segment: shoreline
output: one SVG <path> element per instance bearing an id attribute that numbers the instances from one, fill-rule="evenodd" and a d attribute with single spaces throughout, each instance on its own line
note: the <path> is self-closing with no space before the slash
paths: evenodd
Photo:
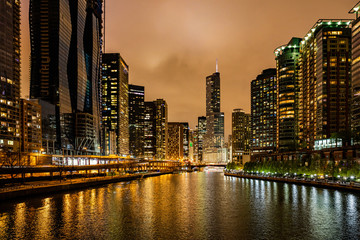
<path id="1" fill-rule="evenodd" d="M 336 183 L 332 182 L 327 182 L 317 181 L 309 180 L 311 181 L 303 180 L 299 180 L 287 178 L 273 177 L 267 177 L 252 175 L 248 175 L 229 173 L 224 173 L 224 176 L 235 177 L 240 178 L 251 179 L 267 181 L 276 182 L 289 183 L 299 185 L 313 186 L 316 187 L 332 189 L 341 190 L 345 190 L 349 191 L 360 192 L 360 186 Z"/>
<path id="2" fill-rule="evenodd" d="M 173 170 L 168 172 L 160 172 L 148 173 L 136 174 L 124 176 L 108 176 L 104 177 L 84 178 L 73 180 L 68 180 L 60 182 L 56 180 L 54 181 L 47 181 L 47 185 L 27 185 L 29 186 L 23 185 L 21 189 L 14 189 L 6 190 L 0 193 L 0 201 L 5 201 L 27 197 L 37 196 L 43 194 L 49 194 L 58 192 L 62 192 L 75 190 L 114 183 L 118 182 L 122 182 L 164 175 L 173 173 Z"/>

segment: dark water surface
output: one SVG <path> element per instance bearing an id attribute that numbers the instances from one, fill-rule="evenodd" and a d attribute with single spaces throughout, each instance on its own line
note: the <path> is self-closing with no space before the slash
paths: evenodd
<path id="1" fill-rule="evenodd" d="M 224 177 L 222 173 L 204 172 L 167 175 L 124 183 L 117 183 L 95 188 L 66 193 L 61 193 L 45 197 L 36 197 L 21 201 L 0 204 L 0 239 L 360 239 L 360 195 L 356 193 L 324 189 L 312 187 L 253 180 Z"/>

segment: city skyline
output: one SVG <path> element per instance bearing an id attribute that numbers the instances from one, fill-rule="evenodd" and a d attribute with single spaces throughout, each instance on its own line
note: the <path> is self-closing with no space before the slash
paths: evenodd
<path id="1" fill-rule="evenodd" d="M 350 6 L 354 5 L 355 1 L 331 1 L 332 5 L 325 4 L 330 1 L 304 1 L 295 13 L 292 9 L 294 1 L 277 1 L 270 3 L 265 3 L 258 7 L 258 2 L 254 3 L 247 1 L 230 1 L 224 6 L 213 1 L 207 2 L 203 10 L 204 2 L 168 3 L 157 1 L 151 3 L 126 2 L 107 0 L 106 39 L 107 52 L 120 52 L 132 68 L 129 83 L 142 85 L 147 88 L 146 101 L 158 98 L 164 98 L 169 104 L 169 121 L 189 122 L 192 129 L 196 127 L 197 117 L 205 115 L 205 78 L 209 72 L 215 72 L 215 59 L 219 58 L 219 71 L 222 76 L 221 90 L 222 100 L 222 109 L 225 113 L 225 136 L 231 133 L 231 113 L 234 108 L 241 108 L 250 113 L 250 83 L 262 69 L 275 67 L 275 58 L 273 52 L 275 48 L 286 43 L 292 36 L 303 37 L 314 22 L 321 18 L 355 18 L 347 13 Z M 22 36 L 22 74 L 21 81 L 22 97 L 29 96 L 29 40 L 28 9 L 29 1 L 23 1 L 21 22 Z M 281 16 L 269 18 L 279 4 L 282 4 Z M 254 17 L 250 18 L 249 13 L 254 9 Z M 265 40 L 258 35 L 264 36 L 269 35 Z M 123 20 L 126 24 L 117 24 Z M 249 21 L 253 24 L 242 24 Z M 312 8 L 307 8 L 310 3 Z"/>

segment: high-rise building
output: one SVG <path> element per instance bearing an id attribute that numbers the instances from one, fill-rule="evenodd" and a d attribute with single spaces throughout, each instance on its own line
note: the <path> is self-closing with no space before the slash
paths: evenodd
<path id="1" fill-rule="evenodd" d="M 42 141 L 41 118 L 41 106 L 37 102 L 37 100 L 30 100 L 20 99 L 21 113 L 21 151 L 24 153 L 37 153 L 41 152 L 42 146 Z"/>
<path id="2" fill-rule="evenodd" d="M 251 125 L 250 114 L 246 114 L 242 109 L 234 109 L 232 115 L 232 130 L 231 141 L 232 153 L 231 160 L 236 163 L 242 165 L 246 163 L 244 162 L 250 161 L 250 152 L 251 130 Z"/>
<path id="3" fill-rule="evenodd" d="M 251 126 L 252 136 L 251 147 L 253 152 L 271 152 L 275 151 L 276 147 L 276 104 L 277 90 L 276 69 L 271 68 L 263 71 L 262 74 L 258 75 L 256 79 L 251 82 Z"/>
<path id="4" fill-rule="evenodd" d="M 220 74 L 217 70 L 216 72 L 206 78 L 206 132 L 204 141 L 203 156 L 203 160 L 207 162 L 224 162 L 222 153 L 222 149 L 224 145 L 224 113 L 220 111 Z"/>
<path id="5" fill-rule="evenodd" d="M 168 125 L 168 142 L 167 159 L 170 160 L 184 160 L 184 124 L 176 122 L 169 122 Z"/>
<path id="6" fill-rule="evenodd" d="M 105 139 L 109 132 L 114 131 L 116 135 L 116 151 L 118 155 L 129 155 L 129 108 L 128 89 L 129 67 L 119 53 L 106 53 L 102 55 L 102 103 L 103 107 L 102 114 L 103 119 L 102 126 L 108 130 L 104 133 Z"/>
<path id="7" fill-rule="evenodd" d="M 161 99 L 156 99 L 158 100 L 154 101 L 155 107 L 155 117 L 156 139 L 156 148 L 155 159 L 158 160 L 166 160 L 167 155 L 168 139 L 168 106 L 165 100 Z"/>
<path id="8" fill-rule="evenodd" d="M 0 0 L 0 43 L 0 95 L 0 120 L 1 124 L 0 131 L 0 151 L 18 151 L 20 146 L 20 64 L 20 1 L 16 0 Z"/>
<path id="9" fill-rule="evenodd" d="M 144 105 L 144 154 L 144 158 L 148 160 L 152 160 L 155 159 L 156 149 L 156 107 L 154 102 L 145 102 Z"/>
<path id="10" fill-rule="evenodd" d="M 189 123 L 185 122 L 180 123 L 183 125 L 183 148 L 184 148 L 183 153 L 184 157 L 183 155 L 184 160 L 188 160 L 189 158 L 189 134 L 190 130 Z"/>
<path id="11" fill-rule="evenodd" d="M 145 102 L 144 130 L 144 158 L 151 160 L 166 160 L 167 155 L 168 143 L 168 109 L 166 101 L 162 99 L 158 99 L 152 102 Z"/>
<path id="12" fill-rule="evenodd" d="M 203 159 L 203 148 L 204 140 L 206 132 L 206 117 L 204 116 L 200 116 L 202 117 L 198 117 L 198 160 L 201 162 Z"/>
<path id="13" fill-rule="evenodd" d="M 78 154 L 100 154 L 100 93 L 99 89 L 100 77 L 100 66 L 102 15 L 102 0 L 82 0 L 72 1 L 60 0 L 56 1 L 42 0 L 30 0 L 30 14 L 31 66 L 31 74 L 30 95 L 31 99 L 38 99 L 42 109 L 43 143 L 47 153 Z M 86 118 L 87 124 L 78 124 Z M 84 126 L 84 129 L 77 129 Z"/>
<path id="14" fill-rule="evenodd" d="M 352 130 L 355 144 L 360 144 L 360 17 L 359 19 L 360 1 L 351 9 L 349 13 L 356 13 L 356 18 L 352 24 L 352 119 L 351 117 L 352 125 Z"/>
<path id="15" fill-rule="evenodd" d="M 199 153 L 198 146 L 198 129 L 196 126 L 196 129 L 190 130 L 189 137 L 189 160 L 192 161 L 197 162 L 199 161 L 198 154 Z"/>
<path id="16" fill-rule="evenodd" d="M 144 114 L 145 110 L 144 99 L 144 87 L 135 85 L 129 85 L 129 149 L 130 155 L 140 158 L 144 156 Z"/>
<path id="17" fill-rule="evenodd" d="M 300 50 L 300 67 L 299 71 L 300 87 L 299 117 L 300 135 L 300 139 L 302 147 L 310 150 L 314 149 L 315 140 L 325 140 L 331 138 L 346 138 L 350 133 L 351 87 L 351 20 L 321 20 L 317 21 L 305 37 L 301 43 Z"/>
<path id="18" fill-rule="evenodd" d="M 299 89 L 298 66 L 300 54 L 300 43 L 302 39 L 298 38 L 292 38 L 288 44 L 280 47 L 275 50 L 277 75 L 277 85 L 278 89 L 277 94 L 277 126 L 276 130 L 277 132 L 276 137 L 277 149 L 279 152 L 294 151 L 299 147 L 298 124 Z"/>

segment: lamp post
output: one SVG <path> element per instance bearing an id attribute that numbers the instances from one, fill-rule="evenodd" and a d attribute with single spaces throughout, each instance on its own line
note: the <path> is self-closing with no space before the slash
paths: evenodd
<path id="1" fill-rule="evenodd" d="M 44 148 L 40 148 L 38 152 L 38 156 L 37 160 L 36 165 L 38 165 L 40 158 L 40 156 L 44 150 Z"/>

